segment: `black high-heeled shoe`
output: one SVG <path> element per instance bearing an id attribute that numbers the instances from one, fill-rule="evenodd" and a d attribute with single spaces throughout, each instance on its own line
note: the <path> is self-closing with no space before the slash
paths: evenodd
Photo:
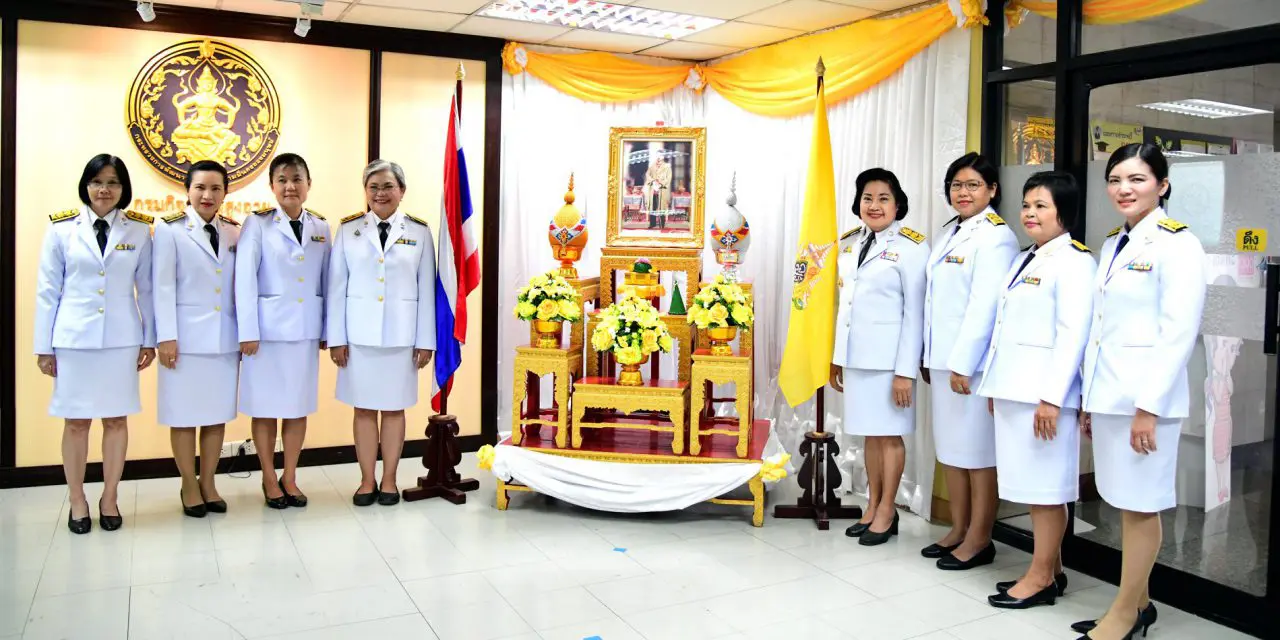
<path id="1" fill-rule="evenodd" d="M 1143 636 L 1146 637 L 1150 627 L 1154 625 L 1158 618 L 1158 611 L 1154 602 L 1155 601 L 1151 601 L 1146 608 L 1142 609 L 1140 613 L 1140 618 L 1143 623 Z M 1087 620 L 1074 623 L 1070 626 L 1072 630 L 1079 633 L 1087 633 L 1097 627 L 1097 620 Z"/>
<path id="2" fill-rule="evenodd" d="M 123 524 L 123 519 L 117 504 L 116 508 L 117 514 L 113 516 L 103 513 L 102 502 L 100 498 L 99 507 L 100 514 L 99 521 L 101 528 L 105 531 L 115 531 L 121 528 Z"/>
<path id="3" fill-rule="evenodd" d="M 214 513 L 225 514 L 227 511 L 227 503 L 221 499 L 213 501 L 204 500 L 204 495 L 202 490 L 201 492 L 201 496 L 204 501 L 204 505 L 208 513 Z"/>
<path id="4" fill-rule="evenodd" d="M 873 531 L 869 528 L 863 533 L 859 540 L 860 546 L 876 546 L 888 542 L 891 537 L 898 535 L 899 529 L 899 514 L 895 512 L 890 528 L 883 532 L 877 532 Z"/>
<path id="5" fill-rule="evenodd" d="M 941 558 L 949 554 L 960 546 L 960 544 L 952 545 L 948 546 L 935 543 L 926 547 L 921 550 L 921 555 L 926 558 L 933 559 Z"/>
<path id="6" fill-rule="evenodd" d="M 1138 610 L 1137 618 L 1132 628 L 1120 640 L 1133 640 L 1137 635 L 1140 630 L 1145 638 L 1149 625 L 1145 625 L 1143 618 L 1143 610 Z M 1086 633 L 1076 640 L 1095 640 Z"/>
<path id="7" fill-rule="evenodd" d="M 81 535 L 89 533 L 92 528 L 92 520 L 90 515 L 77 519 L 74 518 L 70 506 L 68 512 L 68 529 L 74 534 Z"/>
<path id="8" fill-rule="evenodd" d="M 277 483 L 283 495 L 277 498 L 272 498 L 268 496 L 265 484 L 262 489 L 266 506 L 272 509 L 282 510 L 287 509 L 289 505 L 287 495 L 284 491 L 282 486 L 279 486 L 279 480 L 277 477 Z"/>
<path id="9" fill-rule="evenodd" d="M 986 547 L 968 560 L 959 560 L 953 553 L 949 553 L 937 561 L 936 565 L 938 569 L 950 571 L 963 571 L 972 569 L 981 566 L 993 564 L 996 553 L 996 549 L 993 543 L 989 543 Z"/>
<path id="10" fill-rule="evenodd" d="M 303 508 L 307 506 L 308 500 L 306 496 L 300 493 L 299 495 L 290 494 L 280 478 L 278 481 L 289 507 Z"/>
<path id="11" fill-rule="evenodd" d="M 1057 584 L 1052 584 L 1025 598 L 1016 598 L 1010 595 L 1006 590 L 988 597 L 989 605 L 996 608 L 1009 609 L 1026 609 L 1042 605 L 1055 605 L 1057 596 Z"/>
<path id="12" fill-rule="evenodd" d="M 1064 571 L 1055 575 L 1054 582 L 1057 589 L 1057 597 L 1064 597 L 1068 584 L 1068 578 Z M 1016 580 L 1012 581 L 1007 581 L 997 582 L 995 586 L 998 593 L 1004 593 L 1010 590 L 1018 582 Z M 1082 634 L 1088 630 L 1080 631 Z"/>
<path id="13" fill-rule="evenodd" d="M 180 502 L 185 516 L 195 518 L 204 518 L 207 514 L 207 507 L 203 502 L 194 506 L 187 506 L 183 498 L 181 488 L 180 490 Z"/>
<path id="14" fill-rule="evenodd" d="M 870 526 L 870 523 L 855 522 L 855 523 L 847 528 L 844 534 L 849 537 L 859 537 L 865 533 Z"/>

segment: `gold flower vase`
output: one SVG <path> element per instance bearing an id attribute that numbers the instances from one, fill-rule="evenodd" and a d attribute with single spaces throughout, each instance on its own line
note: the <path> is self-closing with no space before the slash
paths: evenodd
<path id="1" fill-rule="evenodd" d="M 533 328 L 537 336 L 534 347 L 545 349 L 557 349 L 562 347 L 562 321 L 551 321 L 533 320 Z"/>
<path id="2" fill-rule="evenodd" d="M 728 326 L 722 327 L 709 328 L 705 330 L 711 344 L 710 351 L 712 356 L 731 356 L 735 354 L 730 343 L 737 337 L 737 326 Z"/>
<path id="3" fill-rule="evenodd" d="M 622 370 L 617 380 L 617 384 L 621 386 L 641 386 L 643 382 L 641 371 L 641 367 L 648 362 L 649 355 L 645 353 L 640 362 L 632 364 L 621 364 Z"/>

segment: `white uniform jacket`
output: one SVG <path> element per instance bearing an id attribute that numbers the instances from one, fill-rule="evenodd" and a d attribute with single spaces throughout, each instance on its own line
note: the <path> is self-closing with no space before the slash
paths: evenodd
<path id="1" fill-rule="evenodd" d="M 287 214 L 275 208 L 257 212 L 245 220 L 236 253 L 236 306 L 240 342 L 323 340 L 331 237 L 329 225 L 322 216 L 305 209 L 298 219 L 302 222 L 302 241 L 297 240 Z"/>
<path id="2" fill-rule="evenodd" d="M 435 274 L 435 251 L 430 229 L 426 222 L 398 211 L 387 219 L 390 224 L 385 250 L 380 244 L 376 215 L 371 212 L 350 216 L 344 219 L 337 232 L 331 259 L 328 295 L 327 341 L 330 348 L 349 344 L 378 347 L 411 347 L 434 350 L 436 342 L 434 308 Z"/>
<path id="3" fill-rule="evenodd" d="M 1087 247 L 1064 234 L 1035 249 L 1035 256 L 1021 273 L 1016 273 L 1032 250 L 1019 253 L 1002 281 L 1006 284 L 998 301 L 995 325 L 984 365 L 985 374 L 976 393 L 982 396 L 1034 405 L 1042 401 L 1061 407 L 1077 409 L 1080 405 L 1080 367 L 1089 333 L 1093 302 L 1092 291 L 1096 265 Z"/>
<path id="4" fill-rule="evenodd" d="M 860 227 L 842 238 L 837 264 L 839 275 L 839 294 L 833 363 L 842 367 L 869 370 L 894 371 L 896 375 L 914 379 L 918 375 L 922 346 L 921 338 L 925 289 L 925 271 L 930 251 L 923 235 L 896 222 L 875 235 L 867 227 Z M 858 258 L 866 242 L 874 242 L 863 265 L 858 266 Z"/>
<path id="5" fill-rule="evenodd" d="M 98 217 L 86 206 L 50 216 L 54 224 L 46 231 L 37 275 L 36 304 L 33 337 L 33 352 L 39 355 L 52 355 L 55 348 L 78 349 L 103 349 L 133 346 L 154 347 L 156 342 L 152 292 L 152 259 L 151 216 L 128 211 L 114 210 L 105 217 L 110 224 L 105 254 L 99 250 L 93 223 Z"/>
<path id="6" fill-rule="evenodd" d="M 951 371 L 968 377 L 979 371 L 989 344 L 1000 292 L 1008 282 L 1003 280 L 1019 248 L 1014 234 L 996 213 L 989 209 L 959 223 L 958 231 L 947 225 L 936 239 L 927 270 L 924 324 L 924 363 L 927 368 Z"/>
<path id="7" fill-rule="evenodd" d="M 189 206 L 185 212 L 164 217 L 156 227 L 153 265 L 157 335 L 158 342 L 177 340 L 179 353 L 206 354 L 224 354 L 239 351 L 234 292 L 235 254 L 240 225 L 229 217 L 215 216 L 212 222 L 218 233 L 219 250 L 215 256 L 203 219 Z"/>
<path id="8" fill-rule="evenodd" d="M 1162 418 L 1188 418 L 1189 390 L 1186 367 L 1198 336 L 1205 295 L 1204 253 L 1200 241 L 1181 224 L 1168 218 L 1162 209 L 1156 209 L 1127 233 L 1122 227 L 1111 231 L 1102 249 L 1094 289 L 1094 317 L 1085 356 L 1083 374 L 1084 410 L 1091 412 L 1116 415 L 1134 415 L 1139 408 Z M 1127 234 L 1130 239 L 1117 256 L 1116 247 Z"/>

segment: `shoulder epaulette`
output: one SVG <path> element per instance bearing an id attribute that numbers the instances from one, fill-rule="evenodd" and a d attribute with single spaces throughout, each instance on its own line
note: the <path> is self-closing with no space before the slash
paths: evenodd
<path id="1" fill-rule="evenodd" d="M 255 215 L 266 215 L 274 213 L 277 209 L 274 207 L 268 207 L 251 212 Z"/>
<path id="2" fill-rule="evenodd" d="M 861 231 L 863 227 L 859 226 L 841 235 L 839 240 L 844 240 L 849 238 L 857 234 Z"/>
<path id="3" fill-rule="evenodd" d="M 140 213 L 130 210 L 125 210 L 125 216 L 126 218 L 149 225 L 154 224 L 154 217 L 152 216 Z"/>
<path id="4" fill-rule="evenodd" d="M 358 213 L 352 214 L 342 219 L 341 222 L 343 224 L 357 220 L 358 220 L 365 216 L 365 212 L 360 212 Z"/>
<path id="5" fill-rule="evenodd" d="M 1169 218 L 1158 220 L 1157 225 L 1162 228 L 1172 233 L 1176 233 L 1188 228 L 1188 225 Z"/>
<path id="6" fill-rule="evenodd" d="M 1073 240 L 1071 244 L 1077 250 L 1081 252 L 1089 253 L 1090 249 L 1085 245 L 1077 240 Z"/>
<path id="7" fill-rule="evenodd" d="M 69 209 L 58 213 L 50 215 L 51 222 L 55 223 L 73 219 L 77 217 L 80 213 L 80 211 L 76 209 Z"/>
<path id="8" fill-rule="evenodd" d="M 162 220 L 167 223 L 173 223 L 181 220 L 186 217 L 186 212 L 177 212 L 163 217 Z"/>
<path id="9" fill-rule="evenodd" d="M 1108 233 L 1106 237 L 1110 238 L 1120 234 L 1123 228 L 1122 226 L 1117 226 Z"/>
<path id="10" fill-rule="evenodd" d="M 1007 223 L 998 214 L 994 213 L 988 213 L 985 218 L 994 225 L 997 226 L 1005 225 Z"/>
<path id="11" fill-rule="evenodd" d="M 326 218 L 322 215 L 314 211 L 309 209 L 304 209 L 313 216 L 321 220 L 326 220 Z"/>
<path id="12" fill-rule="evenodd" d="M 424 226 L 430 226 L 427 222 L 419 218 L 412 215 L 406 213 L 405 216 L 408 219 Z"/>
<path id="13" fill-rule="evenodd" d="M 916 231 L 906 227 L 901 227 L 898 234 L 917 244 L 921 244 L 925 239 L 924 235 Z"/>
<path id="14" fill-rule="evenodd" d="M 225 215 L 219 215 L 219 218 L 224 222 L 234 226 L 240 226 L 240 223 L 233 218 Z"/>

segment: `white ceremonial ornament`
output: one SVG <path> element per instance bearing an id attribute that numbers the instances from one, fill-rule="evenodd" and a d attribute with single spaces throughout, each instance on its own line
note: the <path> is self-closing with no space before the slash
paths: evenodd
<path id="1" fill-rule="evenodd" d="M 726 282 L 736 283 L 741 281 L 738 268 L 751 244 L 751 236 L 746 218 L 736 207 L 736 172 L 731 183 L 730 195 L 726 198 L 727 207 L 716 216 L 711 225 L 711 233 L 716 260 L 722 267 L 722 274 Z"/>

